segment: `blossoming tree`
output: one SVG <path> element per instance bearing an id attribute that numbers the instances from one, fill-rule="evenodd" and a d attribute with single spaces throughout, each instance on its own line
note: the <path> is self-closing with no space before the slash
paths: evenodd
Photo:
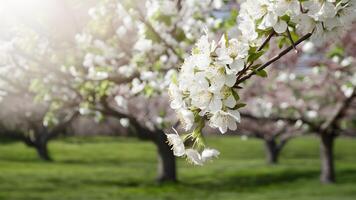
<path id="1" fill-rule="evenodd" d="M 237 20 L 237 27 L 221 38 L 219 42 L 210 41 L 207 34 L 198 41 L 190 56 L 186 58 L 178 76 L 172 80 L 170 87 L 170 93 L 172 97 L 172 107 L 179 113 L 186 113 L 182 121 L 186 125 L 186 130 L 190 132 L 182 137 L 172 134 L 171 143 L 177 156 L 185 156 L 195 164 L 201 165 L 205 162 L 204 155 L 207 149 L 211 155 L 217 155 L 217 151 L 206 148 L 202 138 L 202 130 L 205 125 L 219 129 L 221 133 L 225 133 L 228 129 L 235 130 L 240 120 L 240 114 L 238 110 L 245 105 L 239 101 L 239 91 L 243 86 L 245 81 L 256 75 L 264 77 L 268 74 L 265 69 L 294 49 L 305 40 L 310 39 L 315 43 L 321 44 L 326 41 L 334 40 L 340 34 L 349 28 L 355 18 L 355 1 L 349 0 L 324 0 L 320 1 L 314 0 L 299 1 L 295 0 L 260 0 L 256 1 L 245 1 L 241 4 L 241 8 Z M 283 49 L 275 56 L 264 62 L 257 62 L 267 51 L 272 38 L 279 38 L 282 46 L 290 44 L 291 45 Z M 185 148 L 182 142 L 191 137 L 195 142 L 192 148 Z"/>
<path id="2" fill-rule="evenodd" d="M 284 67 L 289 65 L 288 71 L 276 73 L 275 80 L 270 86 L 267 93 L 261 93 L 266 101 L 274 105 L 269 117 L 273 119 L 278 119 L 300 124 L 304 126 L 308 132 L 316 133 L 321 138 L 321 181 L 327 183 L 335 181 L 335 176 L 333 152 L 334 140 L 338 135 L 353 135 L 350 131 L 355 129 L 355 125 L 353 121 L 355 114 L 355 88 L 356 80 L 354 64 L 355 64 L 354 45 L 355 39 L 351 30 L 350 34 L 346 35 L 338 45 L 332 45 L 319 47 L 315 47 L 312 43 L 305 44 L 303 49 L 307 51 L 305 55 L 299 59 L 292 58 L 285 60 L 277 64 Z"/>
<path id="3" fill-rule="evenodd" d="M 86 77 L 87 83 L 92 85 L 84 95 L 84 100 L 81 104 L 81 110 L 89 113 L 94 112 L 106 116 L 113 116 L 119 119 L 140 138 L 152 140 L 158 146 L 159 160 L 159 181 L 176 180 L 175 159 L 170 147 L 166 143 L 167 137 L 163 130 L 175 124 L 174 119 L 167 109 L 167 96 L 165 91 L 169 84 L 169 80 L 176 74 L 176 66 L 180 64 L 185 53 L 197 39 L 204 29 L 212 30 L 221 24 L 220 20 L 216 20 L 212 14 L 213 10 L 221 6 L 217 1 L 166 1 L 148 0 L 144 5 L 129 1 L 118 2 L 114 1 L 108 1 L 88 11 L 92 18 L 88 26 L 82 33 L 77 35 L 77 43 L 84 53 L 83 66 L 75 68 L 76 73 Z M 95 90 L 102 85 L 106 85 L 106 90 L 100 97 Z"/>
<path id="4" fill-rule="evenodd" d="M 16 36 L 7 41 L 1 41 L 0 55 L 2 67 L 0 73 L 1 78 L 0 82 L 1 98 L 0 104 L 2 108 L 1 121 L 1 135 L 22 140 L 29 146 L 36 148 L 40 158 L 47 161 L 51 160 L 47 145 L 50 140 L 65 132 L 67 127 L 79 113 L 74 109 L 76 96 L 73 97 L 73 92 L 62 87 L 59 91 L 57 86 L 66 81 L 63 76 L 51 76 L 51 70 L 57 71 L 57 66 L 51 62 L 49 58 L 53 58 L 53 51 L 47 51 L 46 42 L 37 37 L 33 37 L 35 33 L 23 28 L 18 28 Z M 51 85 L 50 89 L 42 86 L 39 80 Z M 47 99 L 41 103 L 35 100 Z M 46 89 L 52 90 L 52 92 L 47 91 Z"/>
<path id="5" fill-rule="evenodd" d="M 24 69 L 28 82 L 25 87 L 30 86 L 30 91 L 37 95 L 31 99 L 36 99 L 46 103 L 49 108 L 43 118 L 44 128 L 59 124 L 61 114 L 68 106 L 69 110 L 79 112 L 83 115 L 92 115 L 99 121 L 108 116 L 116 117 L 134 134 L 141 138 L 151 140 L 157 147 L 159 155 L 158 181 L 176 181 L 176 175 L 175 158 L 170 148 L 166 143 L 167 137 L 163 131 L 169 119 L 169 113 L 162 113 L 161 110 L 166 110 L 165 98 L 158 97 L 168 86 L 170 77 L 175 73 L 171 70 L 182 61 L 182 57 L 205 28 L 211 30 L 221 23 L 212 16 L 213 9 L 221 6 L 218 1 L 148 1 L 143 4 L 130 1 L 103 1 L 96 7 L 88 11 L 91 19 L 81 34 L 77 34 L 75 45 L 71 39 L 64 41 L 59 41 L 37 29 L 27 30 L 26 36 L 19 37 L 20 43 L 31 47 L 29 52 L 16 49 L 16 59 L 20 60 L 19 69 Z M 35 38 L 35 41 L 27 41 Z"/>

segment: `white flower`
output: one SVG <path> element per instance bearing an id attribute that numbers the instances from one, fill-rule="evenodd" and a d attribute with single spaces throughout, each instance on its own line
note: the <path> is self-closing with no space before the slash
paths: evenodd
<path id="1" fill-rule="evenodd" d="M 350 56 L 345 58 L 341 61 L 340 65 L 344 67 L 351 65 L 354 60 L 354 58 Z"/>
<path id="2" fill-rule="evenodd" d="M 245 65 L 245 61 L 242 59 L 236 59 L 229 65 L 230 66 L 226 68 L 226 73 L 229 75 L 233 74 L 234 75 L 235 75 L 243 69 Z"/>
<path id="3" fill-rule="evenodd" d="M 311 119 L 315 119 L 318 115 L 318 113 L 314 110 L 309 110 L 308 112 L 307 110 L 306 116 Z"/>
<path id="4" fill-rule="evenodd" d="M 211 118 L 210 119 L 210 126 L 214 127 L 219 129 L 221 133 L 226 133 L 228 129 L 232 130 L 236 130 L 237 126 L 236 123 L 240 123 L 240 113 L 236 110 L 229 110 L 226 112 L 221 110 L 216 112 L 215 112 Z"/>
<path id="5" fill-rule="evenodd" d="M 226 39 L 224 34 L 219 41 L 219 46 L 216 50 L 217 57 L 217 61 L 218 63 L 223 65 L 230 64 L 234 61 L 233 60 L 230 55 L 227 47 L 226 46 Z"/>
<path id="6" fill-rule="evenodd" d="M 209 41 L 209 38 L 207 34 L 206 34 L 202 36 L 198 41 L 196 45 L 197 49 L 199 50 L 199 54 L 207 54 L 209 55 L 215 46 L 216 45 L 212 45 Z"/>
<path id="7" fill-rule="evenodd" d="M 134 94 L 136 94 L 140 92 L 144 89 L 145 85 L 144 83 L 140 83 L 142 82 L 137 78 L 135 78 L 134 80 L 133 78 L 131 92 Z"/>
<path id="8" fill-rule="evenodd" d="M 243 38 L 244 38 L 248 41 L 251 42 L 255 41 L 258 37 L 258 34 L 255 28 L 255 23 L 253 19 L 248 16 L 246 16 L 240 15 L 239 20 L 238 18 L 239 30 L 241 31 Z"/>
<path id="9" fill-rule="evenodd" d="M 210 54 L 202 53 L 198 53 L 200 54 L 196 54 L 192 55 L 194 62 L 194 67 L 196 67 L 198 69 L 203 70 L 209 67 L 210 63 L 211 63 L 211 59 Z"/>
<path id="10" fill-rule="evenodd" d="M 126 27 L 122 26 L 120 26 L 116 31 L 116 33 L 120 39 L 121 38 L 123 37 L 127 34 L 127 30 Z"/>
<path id="11" fill-rule="evenodd" d="M 226 85 L 226 86 L 231 87 L 236 83 L 236 74 L 233 73 L 233 71 L 238 71 L 238 69 L 236 69 L 238 66 L 233 69 L 232 69 L 226 65 L 227 66 L 223 67 L 219 65 L 220 66 L 215 66 L 213 69 L 212 67 L 207 70 L 205 74 L 205 78 L 207 78 L 211 84 L 209 88 L 212 92 L 217 93 Z M 229 70 L 229 73 L 231 74 L 228 74 L 224 71 Z"/>
<path id="12" fill-rule="evenodd" d="M 247 42 L 241 40 L 235 39 L 230 39 L 229 42 L 228 51 L 230 56 L 237 59 L 242 59 L 247 57 L 249 49 L 249 46 Z"/>
<path id="13" fill-rule="evenodd" d="M 272 113 L 273 103 L 271 102 L 269 102 L 261 98 L 257 98 L 253 103 L 252 111 L 254 115 L 262 117 L 269 117 Z"/>
<path id="14" fill-rule="evenodd" d="M 122 75 L 126 77 L 129 77 L 133 75 L 135 71 L 135 68 L 132 66 L 126 65 L 122 65 L 124 66 L 120 66 L 117 71 Z"/>
<path id="15" fill-rule="evenodd" d="M 80 107 L 79 112 L 81 115 L 89 115 L 91 112 L 91 110 L 85 107 Z"/>
<path id="16" fill-rule="evenodd" d="M 223 0 L 213 0 L 213 7 L 216 9 L 221 9 L 224 4 Z"/>
<path id="17" fill-rule="evenodd" d="M 287 23 L 283 20 L 279 18 L 279 17 L 276 13 L 272 12 L 268 12 L 264 18 L 262 20 L 261 24 L 259 25 L 259 29 L 265 30 L 271 27 L 278 33 L 283 33 L 286 31 L 288 27 Z"/>
<path id="18" fill-rule="evenodd" d="M 75 37 L 76 42 L 78 45 L 84 47 L 82 48 L 87 48 L 91 43 L 93 38 L 91 37 L 93 36 L 85 33 L 81 34 L 77 34 Z"/>
<path id="19" fill-rule="evenodd" d="M 214 158 L 217 158 L 220 154 L 220 152 L 218 150 L 214 149 L 213 149 L 208 148 L 204 149 L 201 156 L 203 161 L 204 162 L 208 161 Z"/>
<path id="20" fill-rule="evenodd" d="M 220 87 L 221 89 L 224 84 L 224 79 L 219 78 L 215 78 L 218 76 L 216 75 L 214 80 L 211 80 L 211 82 L 212 86 L 209 86 L 209 84 L 204 73 L 196 73 L 194 77 L 195 78 L 194 83 L 191 87 L 190 90 L 191 104 L 196 107 L 202 110 L 202 112 L 203 116 L 206 112 L 214 112 L 220 110 L 222 107 L 222 102 L 219 89 Z"/>
<path id="21" fill-rule="evenodd" d="M 185 152 L 185 153 L 187 157 L 188 161 L 196 165 L 203 165 L 203 161 L 201 156 L 197 150 L 193 149 L 187 149 Z"/>
<path id="22" fill-rule="evenodd" d="M 232 89 L 228 87 L 224 87 L 221 92 L 221 96 L 223 97 L 223 105 L 229 108 L 234 108 L 236 106 L 237 102 L 233 94 Z"/>
<path id="23" fill-rule="evenodd" d="M 175 83 L 171 83 L 168 90 L 169 94 L 171 98 L 171 102 L 170 105 L 172 109 L 178 109 L 183 108 L 185 104 L 184 105 L 183 97 L 181 92 Z"/>
<path id="24" fill-rule="evenodd" d="M 206 90 L 202 90 L 197 93 L 195 93 L 192 97 L 191 95 L 192 101 L 192 105 L 202 110 L 203 111 L 199 114 L 203 115 L 207 112 L 214 112 L 219 111 L 222 107 L 222 102 L 220 94 L 216 93 L 212 93 L 211 91 Z"/>
<path id="25" fill-rule="evenodd" d="M 151 71 L 143 71 L 140 76 L 141 80 L 148 81 L 152 81 L 157 79 L 157 75 L 159 75 L 155 72 Z"/>
<path id="26" fill-rule="evenodd" d="M 184 155 L 185 155 L 186 151 L 185 150 L 184 142 L 183 141 L 180 137 L 175 129 L 173 129 L 175 133 L 176 134 L 166 134 L 169 145 L 173 146 L 172 147 L 173 152 L 175 156 L 180 157 Z"/>
<path id="27" fill-rule="evenodd" d="M 345 97 L 351 97 L 352 93 L 353 95 L 354 90 L 355 89 L 346 85 L 342 85 L 341 88 L 342 92 L 344 93 Z"/>
<path id="28" fill-rule="evenodd" d="M 94 67 L 94 55 L 90 53 L 87 53 L 85 56 L 83 63 L 83 66 L 87 68 L 91 68 Z"/>
<path id="29" fill-rule="evenodd" d="M 302 51 L 306 53 L 310 54 L 315 52 L 315 46 L 312 42 L 308 41 L 306 42 L 305 42 L 302 48 Z"/>
<path id="30" fill-rule="evenodd" d="M 336 8 L 334 4 L 330 2 L 325 1 L 322 5 L 320 9 L 314 16 L 315 19 L 319 21 L 325 21 L 326 19 L 335 17 L 336 13 Z"/>
<path id="31" fill-rule="evenodd" d="M 278 16 L 282 16 L 287 14 L 291 15 L 295 15 L 300 14 L 300 8 L 299 1 L 297 0 L 277 0 L 274 5 L 274 10 Z"/>
<path id="32" fill-rule="evenodd" d="M 280 34 L 285 32 L 287 30 L 288 26 L 288 25 L 284 20 L 278 19 L 277 23 L 274 25 L 273 26 L 273 30 L 274 28 L 275 32 L 280 33 Z"/>
<path id="33" fill-rule="evenodd" d="M 125 110 L 123 111 L 127 111 L 128 107 L 128 105 L 127 101 L 124 97 L 120 96 L 117 96 L 114 98 L 117 105 L 123 109 Z"/>
<path id="34" fill-rule="evenodd" d="M 194 115 L 192 111 L 185 109 L 180 109 L 176 112 L 178 113 L 178 117 L 182 123 L 182 124 L 187 131 L 191 129 L 194 124 Z"/>
<path id="35" fill-rule="evenodd" d="M 305 34 L 310 33 L 312 32 L 315 26 L 315 20 L 314 22 L 313 18 L 306 14 L 299 14 L 291 19 L 292 21 L 292 22 L 296 23 L 297 33 L 301 34 Z"/>
<path id="36" fill-rule="evenodd" d="M 121 118 L 119 122 L 120 122 L 121 125 L 125 128 L 129 127 L 130 123 L 129 119 L 125 118 Z"/>
<path id="37" fill-rule="evenodd" d="M 146 52 L 150 50 L 151 50 L 153 43 L 152 45 L 152 41 L 147 39 L 141 38 L 142 39 L 138 40 L 134 46 L 134 50 L 135 49 L 139 51 Z"/>

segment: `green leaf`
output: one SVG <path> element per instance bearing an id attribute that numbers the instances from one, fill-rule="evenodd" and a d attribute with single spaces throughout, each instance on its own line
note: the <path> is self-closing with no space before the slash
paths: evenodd
<path id="1" fill-rule="evenodd" d="M 183 29 L 179 28 L 176 28 L 175 32 L 174 35 L 175 33 L 175 38 L 179 41 L 184 41 L 186 38 L 185 31 L 184 33 Z"/>
<path id="2" fill-rule="evenodd" d="M 227 30 L 235 26 L 237 21 L 236 20 L 236 19 L 238 15 L 238 11 L 235 9 L 231 10 L 231 12 L 229 18 L 226 20 L 225 20 L 223 25 L 225 29 L 226 30 Z"/>
<path id="3" fill-rule="evenodd" d="M 257 65 L 253 65 L 251 68 L 251 69 L 256 70 L 259 66 L 260 68 L 261 64 L 255 64 Z"/>
<path id="4" fill-rule="evenodd" d="M 290 16 L 286 15 L 283 16 L 279 18 L 286 22 L 289 22 L 290 20 Z"/>
<path id="5" fill-rule="evenodd" d="M 232 93 L 236 101 L 240 100 L 240 96 L 238 94 L 235 90 L 232 90 Z"/>
<path id="6" fill-rule="evenodd" d="M 278 41 L 278 47 L 281 49 L 287 42 L 287 38 L 285 37 L 281 37 Z"/>
<path id="7" fill-rule="evenodd" d="M 158 15 L 157 15 L 154 19 L 158 21 L 163 23 L 168 26 L 171 26 L 172 22 L 172 16 L 160 14 Z"/>
<path id="8" fill-rule="evenodd" d="M 225 46 L 228 47 L 229 45 L 229 41 L 228 34 L 226 33 L 224 33 L 225 42 Z"/>
<path id="9" fill-rule="evenodd" d="M 252 63 L 260 58 L 265 52 L 266 51 L 258 51 L 260 52 L 256 52 L 251 54 L 250 55 L 248 58 L 248 63 Z"/>
<path id="10" fill-rule="evenodd" d="M 235 109 L 239 109 L 244 107 L 248 104 L 243 103 L 239 103 L 233 108 Z"/>
<path id="11" fill-rule="evenodd" d="M 330 58 L 334 57 L 335 56 L 343 57 L 345 52 L 344 48 L 340 46 L 337 46 L 335 47 L 328 52 L 327 56 Z"/>
<path id="12" fill-rule="evenodd" d="M 257 70 L 259 71 L 255 71 L 256 75 L 257 75 L 264 78 L 268 76 L 267 72 L 264 70 Z"/>

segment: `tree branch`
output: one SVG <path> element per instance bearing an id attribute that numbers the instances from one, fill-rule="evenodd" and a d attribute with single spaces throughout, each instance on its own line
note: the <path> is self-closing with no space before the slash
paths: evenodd
<path id="1" fill-rule="evenodd" d="M 330 128 L 333 128 L 338 122 L 345 114 L 347 110 L 350 106 L 354 98 L 356 98 L 356 89 L 354 86 L 353 91 L 350 97 L 345 98 L 345 100 L 337 105 L 337 108 L 334 113 L 326 122 L 321 125 L 321 129 L 324 133 L 325 132 Z"/>
<path id="2" fill-rule="evenodd" d="M 266 68 L 272 64 L 277 61 L 282 57 L 288 53 L 292 50 L 293 50 L 293 45 L 291 45 L 291 46 L 287 48 L 281 52 L 276 56 L 271 59 L 264 64 L 259 67 L 255 70 L 250 72 L 249 74 L 245 76 L 240 79 L 238 79 L 235 85 L 237 86 L 239 84 L 250 78 L 254 75 L 256 74 L 256 72 L 260 71 Z M 312 33 L 309 33 L 305 35 L 297 41 L 295 43 L 296 46 L 303 42 L 311 37 Z"/>
<path id="3" fill-rule="evenodd" d="M 313 131 L 318 132 L 319 130 L 319 126 L 318 126 L 312 122 L 303 117 L 294 118 L 292 117 L 274 116 L 264 117 L 258 117 L 248 113 L 240 113 L 241 116 L 246 118 L 258 121 L 264 120 L 262 121 L 268 121 L 275 122 L 281 120 L 287 122 L 291 124 L 295 124 L 299 120 L 311 127 Z"/>
<path id="4" fill-rule="evenodd" d="M 272 30 L 272 31 L 263 43 L 258 49 L 258 51 L 260 51 L 269 43 L 273 36 L 275 36 L 275 34 L 276 34 L 274 30 Z"/>

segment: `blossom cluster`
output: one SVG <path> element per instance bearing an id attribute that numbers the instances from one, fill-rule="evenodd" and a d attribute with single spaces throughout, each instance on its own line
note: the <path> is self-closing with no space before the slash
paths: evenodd
<path id="1" fill-rule="evenodd" d="M 177 110 L 178 114 L 181 118 L 186 130 L 191 129 L 197 116 L 208 116 L 210 120 L 210 125 L 219 129 L 224 134 L 228 128 L 234 131 L 237 127 L 235 123 L 240 121 L 240 116 L 236 108 L 239 98 L 237 94 L 237 89 L 233 88 L 236 82 L 236 74 L 244 68 L 247 52 L 239 51 L 240 47 L 235 39 L 226 42 L 225 36 L 217 43 L 214 42 L 210 43 L 207 36 L 203 36 L 198 42 L 191 56 L 187 58 L 181 68 L 180 75 L 170 86 L 169 90 L 172 100 L 171 107 Z"/>
<path id="2" fill-rule="evenodd" d="M 249 44 L 259 46 L 264 39 L 263 32 L 272 30 L 281 35 L 287 31 L 292 30 L 301 35 L 303 35 L 314 32 L 312 40 L 319 43 L 331 39 L 335 39 L 340 33 L 348 28 L 356 17 L 355 11 L 356 7 L 356 2 L 353 0 L 308 0 L 304 1 L 296 0 L 257 0 L 255 1 L 245 1 L 241 6 L 240 14 L 238 17 L 238 28 L 241 33 L 241 37 L 248 40 Z"/>
<path id="3" fill-rule="evenodd" d="M 194 130 L 190 135 L 199 146 L 204 146 L 198 139 L 206 122 L 210 127 L 219 129 L 221 133 L 225 133 L 229 129 L 235 131 L 240 120 L 240 115 L 238 109 L 245 105 L 239 101 L 238 89 L 241 82 L 239 79 L 250 73 L 266 76 L 265 71 L 258 71 L 261 65 L 255 64 L 256 60 L 265 53 L 266 47 L 271 37 L 276 36 L 288 39 L 290 43 L 294 46 L 295 39 L 311 33 L 314 43 L 321 43 L 326 40 L 333 39 L 343 31 L 347 29 L 355 19 L 356 2 L 352 0 L 308 0 L 304 1 L 294 0 L 262 0 L 250 1 L 243 1 L 237 20 L 237 25 L 221 38 L 219 42 L 209 41 L 207 34 L 203 35 L 192 50 L 192 54 L 185 59 L 177 77 L 173 78 L 169 91 L 172 100 L 171 107 L 176 110 L 181 121 L 187 131 Z"/>
<path id="4" fill-rule="evenodd" d="M 137 40 L 134 45 L 134 54 L 133 65 L 138 65 L 140 74 L 156 74 L 152 79 L 141 78 L 136 80 L 144 89 L 158 93 L 164 91 L 168 88 L 171 78 L 176 72 L 176 66 L 181 63 L 186 53 L 191 47 L 192 44 L 198 40 L 204 29 L 211 31 L 214 27 L 218 25 L 221 20 L 216 18 L 211 15 L 213 9 L 220 9 L 222 2 L 221 0 L 204 0 L 178 1 L 147 0 L 144 7 L 147 11 L 146 15 L 138 18 L 145 18 L 135 22 L 138 24 L 138 31 Z"/>
<path id="5" fill-rule="evenodd" d="M 185 54 L 197 40 L 206 27 L 210 32 L 221 20 L 216 19 L 212 14 L 213 9 L 219 9 L 223 4 L 222 0 L 206 0 L 176 1 L 148 0 L 139 6 L 123 1 L 110 0 L 89 10 L 91 21 L 83 32 L 76 37 L 77 44 L 83 51 L 83 69 L 78 68 L 73 70 L 76 75 L 83 71 L 85 79 L 97 84 L 108 80 L 112 82 L 110 91 L 119 107 L 126 112 L 125 106 L 132 97 L 139 96 L 152 100 L 152 97 L 165 92 L 169 86 L 171 78 L 177 73 L 176 66 L 182 62 L 182 58 Z M 157 116 L 156 124 L 160 125 L 170 120 L 165 116 Z M 105 32 L 109 28 L 115 31 Z"/>

